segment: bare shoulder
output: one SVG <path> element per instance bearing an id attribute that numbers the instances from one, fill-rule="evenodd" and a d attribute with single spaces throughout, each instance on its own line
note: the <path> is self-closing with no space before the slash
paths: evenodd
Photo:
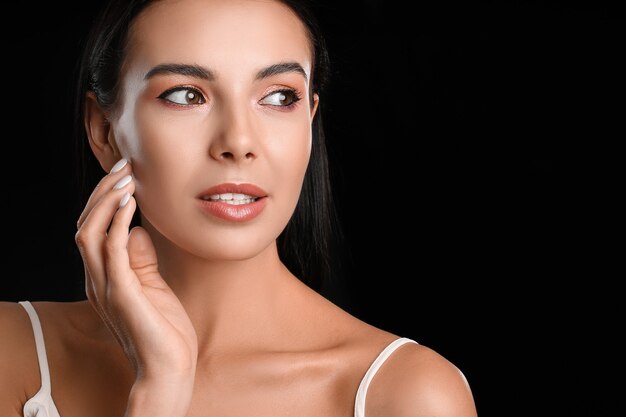
<path id="1" fill-rule="evenodd" d="M 450 417 L 475 417 L 477 414 L 472 394 L 468 383 L 462 372 L 453 364 L 441 355 L 428 347 L 412 343 L 408 343 L 402 346 L 388 358 L 371 383 L 366 402 L 367 415 L 371 417 L 381 416 L 416 417 L 427 416 Z"/>
<path id="2" fill-rule="evenodd" d="M 0 365 L 1 369 L 0 376 L 3 383 L 24 372 L 22 365 L 36 365 L 37 363 L 33 330 L 30 320 L 25 309 L 17 303 L 9 302 L 0 302 L 0 335 Z"/>
<path id="3" fill-rule="evenodd" d="M 365 416 L 370 417 L 477 417 L 477 412 L 469 384 L 460 369 L 436 351 L 426 346 L 415 343 L 405 343 L 392 352 L 382 364 L 370 382 L 365 398 Z M 372 365 L 375 358 L 399 336 L 364 322 L 344 311 L 339 310 L 322 315 L 317 319 L 326 321 L 316 328 L 322 328 L 328 333 L 333 334 L 336 340 L 341 340 L 342 352 L 339 356 L 348 366 L 353 388 L 348 395 L 353 395 L 362 379 L 365 371 Z"/>
<path id="4" fill-rule="evenodd" d="M 39 376 L 38 363 L 33 332 L 30 320 L 24 308 L 17 303 L 9 302 L 0 302 L 0 355 L 0 416 L 21 416 L 24 402 L 37 391 L 39 384 Z"/>

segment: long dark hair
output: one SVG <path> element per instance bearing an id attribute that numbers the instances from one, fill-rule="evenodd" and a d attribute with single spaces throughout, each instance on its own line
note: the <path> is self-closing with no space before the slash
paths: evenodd
<path id="1" fill-rule="evenodd" d="M 312 148 L 310 161 L 305 176 L 300 197 L 294 213 L 285 229 L 279 237 L 277 243 L 280 257 L 291 272 L 316 291 L 322 291 L 332 276 L 332 256 L 339 237 L 339 226 L 331 191 L 327 150 L 322 122 L 322 109 L 320 103 L 312 124 Z M 80 205 L 84 205 L 95 184 L 102 177 L 103 172 L 87 144 L 83 121 L 86 91 L 93 91 L 101 107 L 109 110 L 115 105 L 119 92 L 119 79 L 121 66 L 125 57 L 125 48 L 130 27 L 137 15 L 154 1 L 147 0 L 112 0 L 107 3 L 96 20 L 88 36 L 78 71 L 78 79 L 76 103 L 76 139 L 82 187 L 84 194 Z M 314 54 L 314 60 L 311 75 L 311 98 L 314 92 L 321 96 L 328 80 L 329 70 L 329 58 L 325 42 L 313 10 L 305 0 L 279 0 L 294 11 L 306 27 Z"/>

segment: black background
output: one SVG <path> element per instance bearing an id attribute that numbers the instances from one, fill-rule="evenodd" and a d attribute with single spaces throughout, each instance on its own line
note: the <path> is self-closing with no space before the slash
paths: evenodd
<path id="1" fill-rule="evenodd" d="M 623 297 L 617 288 L 625 273 L 616 261 L 622 250 L 617 208 L 623 191 L 618 146 L 624 139 L 624 12 L 608 2 L 511 1 L 420 2 L 411 13 L 397 2 L 372 0 L 359 2 L 317 2 L 333 65 L 333 78 L 323 104 L 336 197 L 346 237 L 345 277 L 328 296 L 357 316 L 373 324 L 434 348 L 462 368 L 472 386 L 480 416 L 611 416 L 625 413 L 623 383 Z M 73 240 L 78 213 L 76 172 L 72 143 L 72 97 L 76 56 L 98 1 L 77 6 L 51 5 L 7 8 L 5 18 L 18 28 L 3 31 L 3 231 L 5 272 L 0 282 L 0 300 L 75 300 L 83 297 L 79 258 Z"/>

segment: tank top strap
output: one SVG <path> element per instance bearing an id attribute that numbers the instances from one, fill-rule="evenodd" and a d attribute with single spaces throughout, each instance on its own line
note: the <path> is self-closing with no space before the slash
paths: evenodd
<path id="1" fill-rule="evenodd" d="M 26 311 L 30 319 L 34 335 L 39 366 L 41 379 L 41 388 L 36 394 L 25 403 L 23 411 L 24 417 L 60 417 L 51 395 L 51 384 L 49 368 L 46 351 L 42 327 L 36 311 L 29 301 L 20 301 L 19 303 Z"/>
<path id="2" fill-rule="evenodd" d="M 365 417 L 365 402 L 368 389 L 372 380 L 380 368 L 384 363 L 398 348 L 407 343 L 418 343 L 411 339 L 402 337 L 395 340 L 388 345 L 375 359 L 365 374 L 360 384 L 356 395 L 355 406 L 355 417 Z"/>

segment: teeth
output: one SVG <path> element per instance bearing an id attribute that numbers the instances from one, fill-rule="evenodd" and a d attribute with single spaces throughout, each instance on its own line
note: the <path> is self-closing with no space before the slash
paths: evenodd
<path id="1" fill-rule="evenodd" d="M 256 201 L 256 197 L 238 193 L 225 193 L 223 194 L 218 194 L 207 196 L 203 196 L 202 199 L 206 201 L 213 201 L 225 203 L 235 205 L 249 204 Z"/>

